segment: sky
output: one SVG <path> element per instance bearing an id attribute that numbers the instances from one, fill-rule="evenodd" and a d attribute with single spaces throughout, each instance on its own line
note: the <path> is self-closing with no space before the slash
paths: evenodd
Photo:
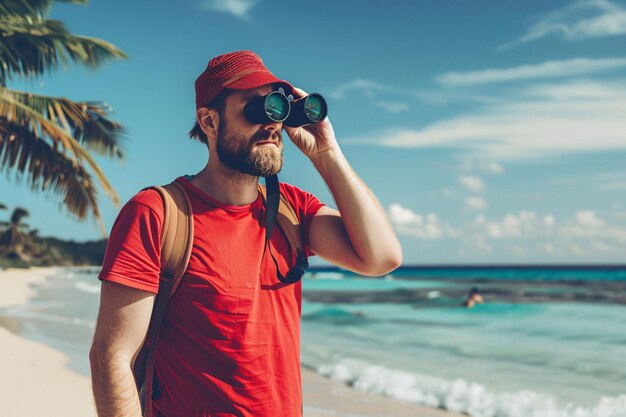
<path id="1" fill-rule="evenodd" d="M 123 163 L 96 158 L 123 203 L 145 186 L 168 183 L 179 175 L 199 173 L 209 157 L 205 146 L 187 137 L 195 119 L 194 82 L 212 56 L 241 49 L 255 50 L 274 74 L 309 92 L 318 92 L 327 98 L 330 118 L 340 145 L 350 164 L 382 203 L 402 243 L 405 264 L 483 264 L 626 263 L 626 2 L 614 0 L 540 1 L 357 1 L 217 0 L 145 1 L 92 0 L 87 6 L 55 4 L 49 18 L 63 21 L 72 33 L 105 39 L 124 51 L 129 59 L 112 61 L 95 71 L 73 65 L 31 82 L 13 81 L 8 87 L 54 96 L 107 102 L 127 131 L 124 143 L 126 157 Z M 93 218 L 79 223 L 62 208 L 59 196 L 33 193 L 14 174 L 0 176 L 0 203 L 29 209 L 28 224 L 42 235 L 82 241 L 103 238 Z M 312 165 L 285 136 L 285 165 L 279 178 L 317 195 L 326 205 L 335 206 L 331 194 Z M 110 230 L 119 209 L 102 193 L 99 204 L 106 231 Z"/>

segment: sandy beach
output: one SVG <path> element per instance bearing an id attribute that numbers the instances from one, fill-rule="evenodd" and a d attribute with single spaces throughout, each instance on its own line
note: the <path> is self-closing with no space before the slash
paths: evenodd
<path id="1" fill-rule="evenodd" d="M 68 356 L 43 344 L 27 340 L 19 336 L 19 326 L 13 319 L 0 318 L 0 368 L 3 376 L 0 380 L 0 417 L 38 417 L 42 416 L 57 417 L 87 417 L 96 415 L 93 403 L 89 378 L 67 369 Z M 330 380 L 308 369 L 303 369 L 304 417 L 453 417 L 459 414 L 413 405 L 382 396 L 356 391 L 339 382 Z M 33 293 L 30 285 L 42 282 L 55 272 L 55 268 L 35 268 L 28 270 L 0 270 L 0 307 L 7 307 L 25 303 Z"/>
<path id="2" fill-rule="evenodd" d="M 0 380 L 0 416 L 13 417 L 65 416 L 72 417 L 87 417 L 96 415 L 94 409 L 89 378 L 73 372 L 66 368 L 68 360 L 67 356 L 45 345 L 21 338 L 12 332 L 17 330 L 17 324 L 9 320 L 1 320 L 0 325 L 0 366 L 2 373 Z M 44 281 L 55 270 L 44 268 L 35 268 L 28 270 L 13 270 L 0 271 L 0 308 L 25 303 L 32 294 L 30 285 Z"/>

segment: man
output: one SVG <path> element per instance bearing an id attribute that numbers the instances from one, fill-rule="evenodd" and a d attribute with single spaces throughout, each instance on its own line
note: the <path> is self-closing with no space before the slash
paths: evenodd
<path id="1" fill-rule="evenodd" d="M 181 177 L 176 180 L 185 187 L 192 204 L 195 232 L 192 255 L 184 278 L 168 307 L 156 351 L 156 378 L 159 394 L 152 402 L 156 416 L 177 417 L 205 416 L 222 417 L 294 417 L 302 415 L 299 346 L 301 283 L 285 284 L 277 279 L 276 267 L 284 274 L 295 261 L 283 233 L 275 232 L 266 250 L 264 226 L 265 208 L 257 189 L 258 177 L 275 174 L 282 168 L 282 128 L 319 171 L 334 197 L 339 211 L 324 206 L 317 198 L 285 183 L 279 189 L 294 208 L 307 234 L 306 250 L 340 266 L 365 275 L 384 275 L 401 263 L 401 247 L 378 201 L 351 169 L 339 147 L 329 120 L 296 129 L 283 126 L 281 122 L 254 124 L 245 119 L 244 106 L 252 99 L 263 96 L 280 87 L 291 90 L 290 84 L 275 77 L 252 51 L 239 51 L 214 58 L 196 81 L 196 125 L 190 134 L 207 144 L 210 156 L 204 169 L 194 176 Z M 160 241 L 164 209 L 158 194 L 151 189 L 139 193 L 123 207 L 112 229 L 100 278 L 102 282 L 100 310 L 90 356 L 94 394 L 99 416 L 141 416 L 140 403 L 130 367 L 145 337 L 158 284 Z M 303 90 L 293 89 L 295 97 L 307 95 Z"/>
<path id="2" fill-rule="evenodd" d="M 463 306 L 468 308 L 472 308 L 477 304 L 483 304 L 484 300 L 478 288 L 476 287 L 472 287 L 466 298 L 463 302 L 462 304 Z"/>

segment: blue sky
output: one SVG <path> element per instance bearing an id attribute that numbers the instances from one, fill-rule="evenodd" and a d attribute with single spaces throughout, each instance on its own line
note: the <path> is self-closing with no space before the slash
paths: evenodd
<path id="1" fill-rule="evenodd" d="M 587 263 L 625 262 L 626 241 L 626 2 L 601 0 L 522 2 L 399 1 L 391 2 L 335 1 L 301 2 L 270 0 L 93 1 L 87 6 L 55 4 L 50 18 L 62 20 L 73 33 L 103 38 L 127 52 L 129 59 L 110 62 L 95 72 L 74 66 L 32 82 L 13 82 L 9 87 L 78 100 L 104 100 L 114 108 L 114 118 L 128 129 L 124 164 L 97 159 L 123 203 L 144 186 L 167 183 L 177 176 L 202 170 L 208 156 L 204 146 L 186 137 L 195 119 L 193 82 L 212 56 L 242 48 L 256 51 L 275 74 L 310 92 L 319 92 L 328 99 L 330 117 L 343 150 L 354 168 L 382 202 L 403 243 L 405 263 Z M 57 197 L 33 193 L 3 176 L 0 180 L 0 200 L 12 208 L 17 205 L 30 209 L 29 224 L 42 234 L 83 241 L 102 237 L 94 221 L 76 222 L 62 210 Z M 334 205 L 325 185 L 308 160 L 286 142 L 285 167 L 279 178 L 316 194 L 329 205 Z M 102 195 L 100 206 L 106 230 L 110 229 L 119 209 Z"/>

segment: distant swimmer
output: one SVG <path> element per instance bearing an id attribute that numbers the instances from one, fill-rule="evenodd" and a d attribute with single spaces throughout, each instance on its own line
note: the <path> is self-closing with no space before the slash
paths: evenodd
<path id="1" fill-rule="evenodd" d="M 467 298 L 466 299 L 462 304 L 464 307 L 471 308 L 475 306 L 477 304 L 483 304 L 484 300 L 477 287 L 473 287 L 468 294 Z"/>

